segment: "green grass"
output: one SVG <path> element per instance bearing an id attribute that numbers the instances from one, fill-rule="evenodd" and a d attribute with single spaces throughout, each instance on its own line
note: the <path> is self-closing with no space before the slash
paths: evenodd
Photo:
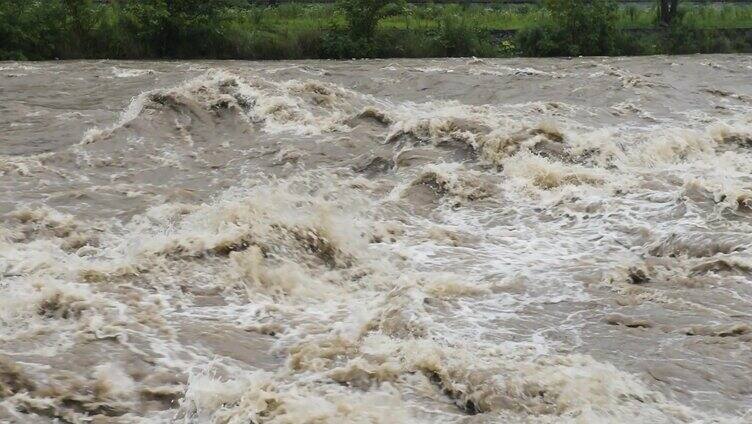
<path id="1" fill-rule="evenodd" d="M 402 29 L 435 29 L 447 15 L 453 15 L 471 23 L 475 27 L 490 30 L 515 30 L 528 28 L 548 16 L 544 9 L 534 5 L 511 5 L 503 7 L 491 7 L 479 5 L 462 6 L 454 4 L 446 5 L 409 5 L 403 14 L 385 19 L 381 24 L 381 28 Z M 268 28 L 283 28 L 287 30 L 312 29 L 322 29 L 344 25 L 344 20 L 332 4 L 286 4 L 276 7 L 254 7 L 238 13 L 253 16 L 253 23 Z M 685 6 L 682 12 L 682 20 L 691 27 L 713 29 L 736 28 L 752 28 L 752 5 L 731 5 L 722 6 L 704 5 Z M 619 7 L 617 23 L 617 28 L 628 29 L 650 28 L 656 25 L 656 8 L 642 5 L 628 5 Z"/>
<path id="2" fill-rule="evenodd" d="M 752 28 L 752 5 L 735 4 L 718 6 L 714 5 L 685 5 L 680 8 L 680 18 L 684 24 L 692 28 L 713 29 Z M 655 26 L 656 18 L 656 8 L 633 6 L 620 7 L 617 25 L 622 28 L 650 28 Z"/>

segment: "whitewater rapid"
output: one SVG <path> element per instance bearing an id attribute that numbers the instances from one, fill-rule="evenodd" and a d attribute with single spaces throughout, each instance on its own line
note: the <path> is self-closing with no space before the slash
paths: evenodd
<path id="1" fill-rule="evenodd" d="M 98 62 L 0 63 L 0 422 L 5 423 L 633 423 L 752 423 L 752 57 L 740 55 L 680 57 L 482 60 L 476 59 L 267 62 Z"/>

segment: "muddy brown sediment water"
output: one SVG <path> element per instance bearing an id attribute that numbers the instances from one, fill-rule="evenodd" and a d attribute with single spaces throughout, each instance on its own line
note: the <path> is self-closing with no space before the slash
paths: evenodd
<path id="1" fill-rule="evenodd" d="M 100 62 L 0 63 L 0 423 L 749 423 L 752 416 L 752 55 L 677 57 L 483 60 L 469 59 L 276 62 Z"/>

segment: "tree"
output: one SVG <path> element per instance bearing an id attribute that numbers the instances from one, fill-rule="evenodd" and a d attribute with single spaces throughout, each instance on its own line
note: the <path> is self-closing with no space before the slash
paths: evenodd
<path id="1" fill-rule="evenodd" d="M 144 0 L 136 2 L 128 2 L 127 4 L 135 15 L 140 17 L 140 31 L 146 36 L 148 44 L 154 45 L 158 56 L 175 57 L 187 57 L 200 56 L 206 54 L 212 50 L 212 43 L 221 27 L 220 22 L 221 13 L 234 2 L 228 0 Z"/>
<path id="2" fill-rule="evenodd" d="M 86 36 L 87 31 L 91 25 L 91 15 L 92 7 L 91 0 L 64 0 L 63 3 L 67 17 L 66 21 L 70 31 L 79 44 L 79 48 L 85 48 Z"/>
<path id="3" fill-rule="evenodd" d="M 21 2 L 18 0 L 12 0 L 5 2 L 0 2 L 0 41 L 0 60 L 9 60 L 24 59 L 23 50 L 23 46 L 26 35 L 23 30 L 20 22 L 23 9 Z"/>

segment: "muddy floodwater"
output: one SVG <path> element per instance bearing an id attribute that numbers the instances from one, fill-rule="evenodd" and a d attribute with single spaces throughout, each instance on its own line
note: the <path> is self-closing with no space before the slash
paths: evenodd
<path id="1" fill-rule="evenodd" d="M 467 59 L 275 62 L 0 62 L 0 423 L 215 423 L 219 424 L 440 423 L 752 423 L 752 55 L 684 56 L 678 57 L 483 60 Z"/>

